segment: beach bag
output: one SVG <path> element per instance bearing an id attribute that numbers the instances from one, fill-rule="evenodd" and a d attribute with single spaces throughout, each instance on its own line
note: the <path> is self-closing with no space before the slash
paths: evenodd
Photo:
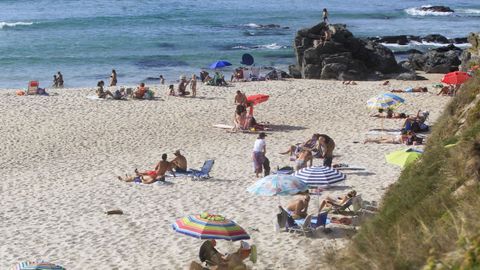
<path id="1" fill-rule="evenodd" d="M 417 133 L 421 131 L 420 124 L 416 121 L 414 122 L 413 122 L 411 126 L 411 130 L 416 133 Z"/>
<path id="2" fill-rule="evenodd" d="M 143 98 L 147 100 L 152 100 L 154 96 L 154 95 L 153 91 L 149 90 L 148 89 L 145 93 Z"/>
<path id="3" fill-rule="evenodd" d="M 40 95 L 46 95 L 46 92 L 44 88 L 38 88 L 37 90 L 37 94 Z"/>

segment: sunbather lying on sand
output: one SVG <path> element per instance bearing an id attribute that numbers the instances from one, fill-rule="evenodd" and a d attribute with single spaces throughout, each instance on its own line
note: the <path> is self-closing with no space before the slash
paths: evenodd
<path id="1" fill-rule="evenodd" d="M 409 116 L 404 113 L 396 113 L 391 109 L 387 109 L 386 114 L 385 116 L 384 111 L 383 109 L 379 109 L 378 112 L 380 113 L 371 116 L 374 117 L 391 119 L 403 119 L 408 117 Z"/>
<path id="2" fill-rule="evenodd" d="M 404 93 L 421 92 L 428 92 L 428 91 L 427 87 L 417 87 L 415 88 L 407 88 L 403 90 L 401 89 L 397 89 L 391 90 L 391 92 L 396 93 Z"/>
<path id="3" fill-rule="evenodd" d="M 393 144 L 417 145 L 418 145 L 423 143 L 423 139 L 416 136 L 414 132 L 410 131 L 407 132 L 403 131 L 401 135 L 395 136 L 391 136 L 375 138 L 369 138 L 364 141 L 364 143 L 368 143 Z"/>
<path id="4" fill-rule="evenodd" d="M 151 171 L 140 172 L 135 168 L 135 176 L 130 176 L 126 175 L 125 177 L 118 176 L 119 180 L 127 182 L 140 182 L 146 184 L 151 184 L 157 181 L 165 182 L 165 175 L 167 171 L 170 171 L 175 178 L 175 174 L 172 168 L 171 163 L 167 161 L 167 154 L 162 154 L 162 160 L 156 165 L 155 170 Z"/>
<path id="5" fill-rule="evenodd" d="M 322 201 L 319 208 L 319 212 L 321 212 L 323 208 L 328 207 L 333 207 L 331 206 L 339 207 L 343 206 L 346 202 L 357 195 L 356 191 L 354 190 L 352 190 L 344 196 L 339 197 L 336 199 L 335 199 L 328 197 Z"/>
<path id="6" fill-rule="evenodd" d="M 287 210 L 292 212 L 291 214 L 294 219 L 301 219 L 306 217 L 308 213 L 307 214 L 310 198 L 310 196 L 308 191 L 304 191 L 306 192 L 301 192 L 296 195 L 292 201 L 290 201 L 287 207 Z"/>

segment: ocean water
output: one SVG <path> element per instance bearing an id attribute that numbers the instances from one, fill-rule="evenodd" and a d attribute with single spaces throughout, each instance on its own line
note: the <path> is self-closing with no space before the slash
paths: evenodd
<path id="1" fill-rule="evenodd" d="M 253 54 L 257 66 L 273 66 L 284 68 L 294 62 L 292 44 L 295 33 L 298 29 L 319 23 L 323 7 L 329 10 L 331 23 L 345 23 L 354 34 L 361 37 L 404 34 L 424 35 L 438 33 L 450 38 L 466 36 L 469 32 L 480 31 L 480 1 L 464 1 L 444 0 L 439 2 L 406 0 L 400 1 L 368 0 L 327 0 L 323 1 L 295 0 L 274 1 L 270 0 L 257 1 L 253 0 L 233 1 L 217 0 L 208 2 L 188 0 L 179 1 L 167 0 L 160 1 L 148 0 L 84 0 L 80 1 L 66 0 L 49 1 L 45 0 L 0 0 L 0 88 L 25 87 L 28 80 L 40 80 L 42 86 L 50 86 L 53 74 L 62 70 L 66 87 L 94 86 L 99 79 L 108 80 L 112 67 L 118 71 L 119 85 L 136 84 L 142 81 L 158 83 L 152 79 L 162 74 L 172 83 L 182 74 L 192 74 L 216 60 L 227 60 L 238 66 L 243 53 Z M 453 14 L 421 12 L 418 8 L 425 5 L 446 5 L 455 10 Z M 403 50 L 424 44 L 413 44 L 405 47 L 391 47 L 395 50 Z"/>

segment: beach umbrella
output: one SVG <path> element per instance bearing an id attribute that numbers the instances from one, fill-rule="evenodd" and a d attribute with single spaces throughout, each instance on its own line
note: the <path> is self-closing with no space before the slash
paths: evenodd
<path id="1" fill-rule="evenodd" d="M 310 167 L 304 168 L 294 173 L 294 177 L 295 176 L 304 182 L 309 186 L 331 185 L 345 180 L 346 179 L 346 175 L 333 168 L 322 166 L 316 166 L 314 167 Z"/>
<path id="2" fill-rule="evenodd" d="M 422 152 L 417 150 L 411 149 L 406 149 L 395 151 L 385 156 L 388 163 L 397 165 L 401 167 L 403 167 L 413 162 L 419 158 L 422 154 Z"/>
<path id="3" fill-rule="evenodd" d="M 46 262 L 22 262 L 13 267 L 12 270 L 65 270 L 65 268 L 61 266 Z"/>
<path id="4" fill-rule="evenodd" d="M 220 60 L 215 62 L 210 65 L 210 69 L 214 69 L 226 67 L 227 66 L 231 66 L 232 64 L 230 62 L 222 60 Z"/>
<path id="5" fill-rule="evenodd" d="M 392 109 L 404 103 L 405 101 L 404 99 L 398 96 L 391 93 L 386 93 L 370 98 L 367 102 L 367 106 L 369 109 L 376 110 L 382 109 L 384 110 L 388 109 Z M 381 120 L 381 128 L 383 131 L 384 122 L 383 124 L 384 119 L 382 117 Z"/>
<path id="6" fill-rule="evenodd" d="M 253 105 L 257 105 L 261 103 L 265 102 L 269 99 L 269 95 L 263 94 L 257 94 L 253 95 L 247 96 L 247 103 L 252 103 Z"/>
<path id="7" fill-rule="evenodd" d="M 243 240 L 248 240 L 250 237 L 245 230 L 233 221 L 226 218 L 220 215 L 215 215 L 207 213 L 203 213 L 199 215 L 190 215 L 186 217 L 178 219 L 172 226 L 175 231 L 190 236 L 201 239 L 220 239 L 232 241 Z"/>
<path id="8" fill-rule="evenodd" d="M 252 55 L 248 54 L 243 54 L 242 57 L 242 61 L 240 62 L 241 64 L 249 66 L 253 64 L 254 63 L 254 59 Z"/>
<path id="9" fill-rule="evenodd" d="M 469 74 L 465 72 L 455 71 L 456 72 L 452 72 L 445 74 L 441 81 L 444 83 L 453 85 L 457 85 L 462 84 L 467 80 L 471 77 L 470 76 Z"/>
<path id="10" fill-rule="evenodd" d="M 308 186 L 302 181 L 298 178 L 294 176 L 290 175 L 278 174 L 267 176 L 259 180 L 247 189 L 247 191 L 255 195 L 265 196 L 286 195 L 291 195 L 308 190 Z"/>
<path id="11" fill-rule="evenodd" d="M 396 107 L 404 103 L 405 101 L 404 99 L 396 95 L 390 93 L 386 93 L 370 98 L 367 102 L 367 107 L 371 109 L 387 109 Z"/>

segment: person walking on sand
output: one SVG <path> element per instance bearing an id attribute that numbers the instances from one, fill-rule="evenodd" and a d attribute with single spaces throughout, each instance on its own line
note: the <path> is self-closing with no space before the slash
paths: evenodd
<path id="1" fill-rule="evenodd" d="M 56 75 L 53 75 L 53 82 L 52 87 L 57 88 L 58 86 L 58 80 Z"/>
<path id="2" fill-rule="evenodd" d="M 329 14 L 326 8 L 324 8 L 322 14 L 322 18 L 324 23 L 329 24 L 328 18 Z"/>
<path id="3" fill-rule="evenodd" d="M 197 83 L 197 78 L 195 74 L 193 74 L 191 79 L 190 81 L 190 85 L 191 89 L 192 97 L 196 97 Z"/>
<path id="4" fill-rule="evenodd" d="M 265 140 L 266 134 L 263 132 L 261 132 L 256 140 L 254 144 L 253 151 L 253 156 L 252 156 L 254 167 L 255 173 L 257 178 L 259 177 L 263 170 L 263 166 L 266 158 L 266 144 Z"/>
<path id="5" fill-rule="evenodd" d="M 333 156 L 333 152 L 335 148 L 335 144 L 334 140 L 327 135 L 323 134 L 320 134 L 319 139 L 319 143 L 323 150 L 323 154 L 322 154 L 321 158 L 325 159 L 324 160 L 323 166 L 330 167 L 332 166 Z"/>
<path id="6" fill-rule="evenodd" d="M 117 82 L 117 74 L 115 69 L 112 69 L 112 73 L 110 77 L 110 86 L 116 86 Z"/>
<path id="7" fill-rule="evenodd" d="M 58 71 L 57 76 L 57 83 L 58 81 L 57 86 L 59 88 L 63 88 L 64 86 L 64 81 L 63 76 L 60 71 Z"/>

